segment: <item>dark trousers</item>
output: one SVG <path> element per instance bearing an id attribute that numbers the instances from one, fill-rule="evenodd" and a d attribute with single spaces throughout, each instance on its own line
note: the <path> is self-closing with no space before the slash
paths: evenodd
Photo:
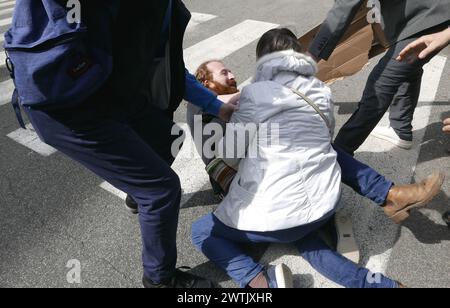
<path id="1" fill-rule="evenodd" d="M 81 164 L 122 191 L 132 196 L 139 205 L 139 219 L 142 235 L 144 276 L 158 283 L 171 277 L 175 269 L 177 257 L 176 237 L 181 197 L 180 179 L 170 166 L 175 159 L 170 150 L 172 143 L 178 136 L 171 136 L 171 130 L 174 124 L 169 115 L 142 104 L 133 105 L 134 110 L 124 103 L 124 110 L 117 106 L 113 108 L 104 97 L 97 95 L 78 107 L 59 111 L 38 110 L 27 108 L 26 111 L 33 126 L 42 140 Z"/>
<path id="2" fill-rule="evenodd" d="M 353 154 L 364 142 L 380 121 L 390 107 L 390 124 L 402 140 L 412 141 L 412 123 L 414 112 L 418 102 L 423 72 L 423 67 L 430 59 L 418 61 L 412 64 L 396 61 L 396 58 L 399 54 L 406 46 L 418 37 L 414 37 L 400 42 L 390 48 L 386 55 L 382 58 L 370 75 L 362 98 L 356 111 L 342 128 L 336 138 L 335 143 L 348 153 Z"/>

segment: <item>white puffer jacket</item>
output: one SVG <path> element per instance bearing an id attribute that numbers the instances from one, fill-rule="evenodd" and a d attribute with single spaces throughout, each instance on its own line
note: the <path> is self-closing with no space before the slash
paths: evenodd
<path id="1" fill-rule="evenodd" d="M 341 171 L 337 161 L 337 155 L 331 146 L 332 134 L 321 116 L 304 100 L 292 92 L 291 88 L 298 90 L 315 102 L 334 127 L 333 103 L 330 89 L 323 83 L 314 77 L 317 69 L 313 59 L 293 51 L 284 51 L 267 55 L 258 61 L 254 83 L 243 89 L 240 104 L 240 110 L 234 114 L 231 123 L 256 123 L 259 134 L 252 134 L 246 141 L 245 147 L 259 150 L 257 157 L 247 157 L 240 160 L 224 159 L 229 165 L 239 165 L 239 171 L 231 185 L 230 191 L 214 214 L 226 225 L 239 230 L 263 232 L 289 229 L 314 222 L 335 211 L 341 194 Z M 267 141 L 266 133 L 261 131 L 262 124 L 267 124 L 270 132 L 273 124 L 279 125 L 278 145 Z M 228 134 L 222 141 L 225 145 L 232 134 Z"/>

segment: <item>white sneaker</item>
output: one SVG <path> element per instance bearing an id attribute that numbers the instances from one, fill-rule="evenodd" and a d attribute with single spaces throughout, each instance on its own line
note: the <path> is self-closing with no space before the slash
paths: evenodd
<path id="1" fill-rule="evenodd" d="M 293 288 L 293 277 L 292 272 L 288 266 L 284 264 L 278 264 L 280 265 L 273 266 L 269 266 L 265 272 L 266 278 L 268 282 L 269 286 L 269 288 Z"/>
<path id="2" fill-rule="evenodd" d="M 413 142 L 400 139 L 400 138 L 392 127 L 385 127 L 377 126 L 373 131 L 371 134 L 372 136 L 382 140 L 388 141 L 389 142 L 400 148 L 404 149 L 409 150 L 413 147 Z"/>
<path id="3" fill-rule="evenodd" d="M 360 260 L 360 253 L 358 248 L 353 230 L 353 227 L 351 217 L 338 213 L 337 213 L 335 217 L 335 222 L 338 240 L 337 245 L 337 252 L 353 262 L 358 264 Z"/>

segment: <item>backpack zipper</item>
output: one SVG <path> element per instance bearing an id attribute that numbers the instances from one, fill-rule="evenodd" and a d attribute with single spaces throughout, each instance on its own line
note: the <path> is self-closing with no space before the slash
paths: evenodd
<path id="1" fill-rule="evenodd" d="M 65 34 L 59 37 L 49 40 L 38 45 L 33 47 L 28 48 L 26 47 L 11 47 L 5 48 L 5 50 L 12 51 L 17 51 L 38 52 L 45 51 L 58 46 L 70 43 L 79 39 L 86 35 L 86 33 L 72 33 L 68 34 Z"/>

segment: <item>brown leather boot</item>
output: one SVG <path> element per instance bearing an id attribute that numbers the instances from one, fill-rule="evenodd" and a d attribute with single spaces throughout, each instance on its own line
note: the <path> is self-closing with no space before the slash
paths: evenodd
<path id="1" fill-rule="evenodd" d="M 425 180 L 420 183 L 407 185 L 395 186 L 389 192 L 386 203 L 384 207 L 384 211 L 387 216 L 392 219 L 395 223 L 400 224 L 410 216 L 409 211 L 412 209 L 425 207 L 439 193 L 445 177 L 443 173 L 437 173 L 430 176 Z"/>

